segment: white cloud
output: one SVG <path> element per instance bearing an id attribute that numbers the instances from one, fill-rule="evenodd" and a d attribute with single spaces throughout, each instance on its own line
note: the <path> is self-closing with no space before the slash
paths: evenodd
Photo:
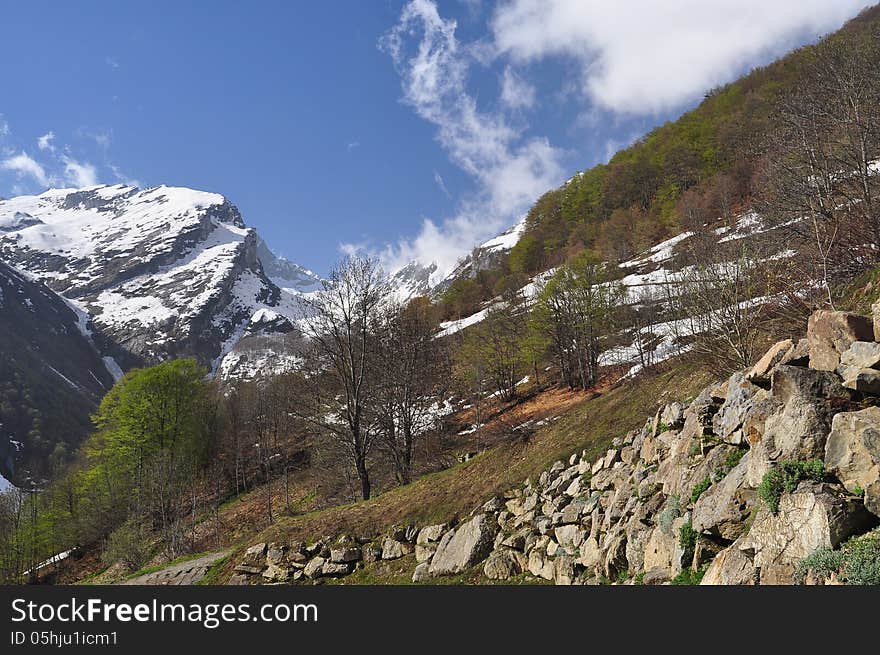
<path id="1" fill-rule="evenodd" d="M 136 178 L 132 178 L 123 173 L 118 167 L 112 164 L 108 164 L 110 169 L 117 181 L 121 182 L 129 186 L 140 187 L 142 186 L 140 181 Z"/>
<path id="2" fill-rule="evenodd" d="M 64 164 L 64 178 L 66 182 L 77 187 L 88 187 L 98 185 L 98 179 L 97 172 L 95 166 L 87 162 L 79 162 L 66 155 L 61 157 Z"/>
<path id="3" fill-rule="evenodd" d="M 43 135 L 38 138 L 38 146 L 40 150 L 45 151 L 55 152 L 55 147 L 52 142 L 55 137 L 54 131 L 50 131 Z"/>
<path id="4" fill-rule="evenodd" d="M 834 30 L 866 4 L 868 0 L 712 0 L 690 0 L 609 2 L 605 0 L 508 0 L 495 9 L 491 24 L 496 54 L 506 56 L 519 64 L 555 55 L 574 59 L 581 71 L 581 91 L 592 101 L 608 110 L 633 114 L 649 114 L 678 107 L 701 96 L 708 89 L 733 79 L 742 68 L 768 61 L 794 46 L 797 37 L 814 36 Z"/>
<path id="5" fill-rule="evenodd" d="M 351 151 L 357 148 L 361 145 L 359 141 L 352 141 L 347 144 L 347 151 Z"/>
<path id="6" fill-rule="evenodd" d="M 513 109 L 519 109 L 530 108 L 534 106 L 536 98 L 536 92 L 535 88 L 521 77 L 508 66 L 505 69 L 501 77 L 501 101 L 507 106 Z"/>
<path id="7" fill-rule="evenodd" d="M 437 185 L 447 198 L 452 199 L 452 197 L 447 187 L 443 178 L 438 171 L 434 170 L 434 180 Z"/>
<path id="8" fill-rule="evenodd" d="M 42 187 L 47 187 L 52 183 L 52 179 L 41 164 L 22 151 L 18 154 L 0 161 L 0 168 L 14 172 L 20 178 L 29 177 Z"/>
<path id="9" fill-rule="evenodd" d="M 10 133 L 10 127 L 8 122 L 4 118 L 2 114 L 0 114 L 0 138 L 8 136 Z"/>
<path id="10" fill-rule="evenodd" d="M 453 161 L 476 181 L 478 192 L 464 201 L 457 215 L 439 223 L 425 218 L 418 236 L 387 247 L 382 254 L 386 269 L 393 271 L 414 258 L 423 264 L 437 263 L 440 276 L 452 269 L 459 258 L 477 244 L 513 223 L 539 195 L 560 182 L 563 176 L 560 161 L 562 153 L 543 138 L 524 138 L 524 129 L 511 126 L 503 113 L 489 113 L 478 108 L 476 100 L 467 90 L 468 71 L 472 55 L 455 37 L 456 22 L 442 19 L 433 0 L 413 0 L 403 8 L 399 22 L 381 41 L 380 46 L 390 54 L 401 77 L 404 102 L 412 107 L 419 116 L 437 127 L 437 139 Z"/>

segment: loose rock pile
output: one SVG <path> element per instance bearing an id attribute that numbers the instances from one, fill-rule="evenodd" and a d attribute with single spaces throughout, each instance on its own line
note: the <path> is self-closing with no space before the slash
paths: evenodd
<path id="1" fill-rule="evenodd" d="M 307 581 L 329 576 L 343 576 L 378 559 L 391 560 L 415 552 L 414 582 L 460 573 L 481 563 L 485 577 L 502 581 L 523 573 L 566 585 L 638 580 L 648 584 L 664 584 L 688 569 L 703 572 L 702 584 L 791 584 L 799 562 L 821 547 L 834 547 L 877 526 L 880 515 L 880 352 L 871 319 L 848 313 L 823 311 L 811 316 L 806 340 L 778 342 L 751 370 L 735 373 L 725 382 L 707 387 L 690 403 L 673 403 L 660 409 L 641 429 L 614 440 L 612 448 L 592 462 L 585 451 L 555 464 L 537 478 L 488 501 L 459 523 L 397 528 L 375 541 L 344 536 L 311 544 L 259 544 L 248 549 L 230 583 Z M 771 471 L 819 459 L 819 479 L 794 479 L 778 492 L 774 508 L 759 497 L 758 489 Z"/>

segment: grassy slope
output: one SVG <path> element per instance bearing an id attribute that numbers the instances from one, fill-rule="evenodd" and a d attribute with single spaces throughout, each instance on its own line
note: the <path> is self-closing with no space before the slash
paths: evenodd
<path id="1" fill-rule="evenodd" d="M 644 374 L 620 384 L 600 396 L 577 403 L 557 421 L 542 428 L 526 442 L 510 442 L 495 446 L 469 461 L 424 477 L 407 486 L 396 488 L 367 501 L 335 507 L 294 517 L 282 517 L 273 525 L 241 542 L 245 544 L 261 541 L 312 541 L 322 536 L 332 536 L 345 533 L 371 537 L 398 523 L 430 524 L 463 516 L 492 496 L 518 485 L 528 477 L 537 475 L 558 460 L 585 449 L 592 454 L 598 454 L 608 448 L 612 439 L 641 426 L 662 403 L 692 397 L 711 380 L 711 376 L 692 362 L 681 361 L 653 373 Z M 385 576 L 372 570 L 362 574 L 364 583 L 376 582 L 375 575 L 390 583 L 401 582 L 399 571 L 389 570 Z M 224 567 L 227 575 L 238 558 L 234 554 Z"/>

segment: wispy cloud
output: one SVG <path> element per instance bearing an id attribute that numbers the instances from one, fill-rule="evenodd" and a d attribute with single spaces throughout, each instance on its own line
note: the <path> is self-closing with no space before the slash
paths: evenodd
<path id="1" fill-rule="evenodd" d="M 108 67 L 115 70 L 120 68 L 120 64 L 118 59 L 112 56 L 106 56 L 105 61 Z"/>
<path id="2" fill-rule="evenodd" d="M 114 177 L 117 181 L 129 186 L 142 187 L 141 183 L 138 179 L 130 177 L 124 173 L 116 166 L 112 164 L 108 164 Z"/>
<path id="3" fill-rule="evenodd" d="M 64 178 L 66 182 L 78 187 L 88 187 L 98 185 L 98 176 L 96 167 L 88 162 L 80 162 L 64 154 L 61 159 L 64 165 Z"/>
<path id="4" fill-rule="evenodd" d="M 708 89 L 732 79 L 745 67 L 767 61 L 791 48 L 797 40 L 833 30 L 867 4 L 866 0 L 777 0 L 771 3 L 764 0 L 679 0 L 673 3 L 639 0 L 612 3 L 605 0 L 507 0 L 496 8 L 490 25 L 496 54 L 521 64 L 557 55 L 576 61 L 581 70 L 581 91 L 588 100 L 607 110 L 632 114 L 649 114 L 676 108 L 699 97 Z"/>
<path id="5" fill-rule="evenodd" d="M 469 68 L 474 55 L 455 38 L 456 21 L 441 18 L 433 0 L 413 0 L 403 8 L 398 24 L 380 40 L 380 47 L 390 55 L 401 78 L 404 101 L 422 118 L 437 127 L 437 139 L 454 163 L 471 176 L 478 188 L 473 195 L 462 200 L 457 215 L 438 221 L 425 219 L 417 236 L 388 246 L 381 252 L 387 269 L 394 270 L 414 259 L 426 265 L 436 262 L 439 275 L 448 272 L 471 247 L 515 221 L 539 195 L 562 180 L 561 152 L 545 138 L 526 138 L 524 126 L 514 127 L 502 112 L 482 110 L 467 89 Z"/>
<path id="6" fill-rule="evenodd" d="M 447 187 L 443 178 L 438 171 L 434 170 L 434 180 L 437 185 L 447 198 L 452 199 L 452 196 L 449 191 Z"/>
<path id="7" fill-rule="evenodd" d="M 347 150 L 350 151 L 360 147 L 361 143 L 358 141 L 352 141 L 347 144 Z"/>
<path id="8" fill-rule="evenodd" d="M 18 179 L 30 178 L 41 187 L 48 187 L 53 181 L 43 166 L 23 151 L 17 154 L 0 161 L 0 168 L 15 173 Z"/>
<path id="9" fill-rule="evenodd" d="M 91 140 L 101 152 L 103 163 L 98 164 L 85 157 L 68 143 L 59 143 L 54 130 L 50 130 L 35 139 L 38 151 L 31 154 L 25 149 L 12 143 L 0 143 L 0 173 L 6 172 L 7 190 L 15 196 L 57 186 L 84 187 L 95 186 L 108 179 L 134 186 L 141 186 L 140 181 L 122 172 L 108 157 L 111 140 L 112 130 L 89 130 L 81 127 L 73 134 L 78 138 Z M 0 138 L 11 135 L 10 128 L 0 114 Z"/>
<path id="10" fill-rule="evenodd" d="M 55 147 L 53 144 L 53 140 L 55 139 L 55 135 L 53 131 L 49 131 L 49 132 L 39 137 L 37 141 L 38 147 L 41 151 L 55 152 Z"/>
<path id="11" fill-rule="evenodd" d="M 534 86 L 526 81 L 521 77 L 509 66 L 504 69 L 501 78 L 501 94 L 500 98 L 503 103 L 510 108 L 515 109 L 520 109 L 531 108 L 535 105 L 536 97 L 536 91 Z"/>

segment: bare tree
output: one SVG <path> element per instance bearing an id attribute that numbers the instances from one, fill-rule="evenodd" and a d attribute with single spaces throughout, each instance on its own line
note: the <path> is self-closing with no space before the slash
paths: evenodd
<path id="1" fill-rule="evenodd" d="M 548 334 L 565 383 L 572 388 L 589 388 L 598 381 L 599 358 L 614 332 L 616 315 L 625 298 L 625 291 L 622 285 L 613 279 L 606 264 L 585 253 L 560 269 L 543 287 L 538 295 L 533 312 L 533 320 Z"/>
<path id="2" fill-rule="evenodd" d="M 371 483 L 366 460 L 374 443 L 376 414 L 375 409 L 376 385 L 371 372 L 375 367 L 377 348 L 376 332 L 383 306 L 390 294 L 389 282 L 377 262 L 373 259 L 353 257 L 342 261 L 315 295 L 303 297 L 306 332 L 313 345 L 320 369 L 330 376 L 338 392 L 333 398 L 326 401 L 327 406 L 304 418 L 318 424 L 342 446 L 350 457 L 360 482 L 362 498 L 370 498 Z"/>
<path id="3" fill-rule="evenodd" d="M 683 333 L 691 339 L 693 351 L 707 357 L 720 370 L 725 371 L 751 366 L 762 329 L 768 319 L 765 277 L 761 274 L 761 261 L 754 251 L 745 246 L 736 251 L 726 252 L 722 249 L 703 247 L 696 243 L 691 248 L 690 257 L 694 263 L 680 271 L 674 304 L 686 327 Z"/>
<path id="4" fill-rule="evenodd" d="M 411 481 L 413 451 L 416 440 L 424 436 L 433 426 L 435 414 L 441 408 L 448 385 L 450 368 L 449 353 L 445 342 L 437 338 L 438 322 L 435 312 L 429 301 L 418 297 L 405 306 L 389 303 L 384 312 L 379 337 L 379 367 L 375 373 L 379 381 L 380 433 L 383 443 L 391 457 L 399 484 L 406 484 Z"/>
<path id="5" fill-rule="evenodd" d="M 761 173 L 761 190 L 757 204 L 759 211 L 774 223 L 787 231 L 801 255 L 797 263 L 802 266 L 803 289 L 818 281 L 826 304 L 834 306 L 833 289 L 837 283 L 880 261 L 880 182 L 876 169 L 876 160 L 880 154 L 880 72 L 876 63 L 880 57 L 877 33 L 854 43 L 832 37 L 804 55 L 806 82 L 781 98 L 776 109 L 775 128 L 769 135 L 769 148 Z"/>

